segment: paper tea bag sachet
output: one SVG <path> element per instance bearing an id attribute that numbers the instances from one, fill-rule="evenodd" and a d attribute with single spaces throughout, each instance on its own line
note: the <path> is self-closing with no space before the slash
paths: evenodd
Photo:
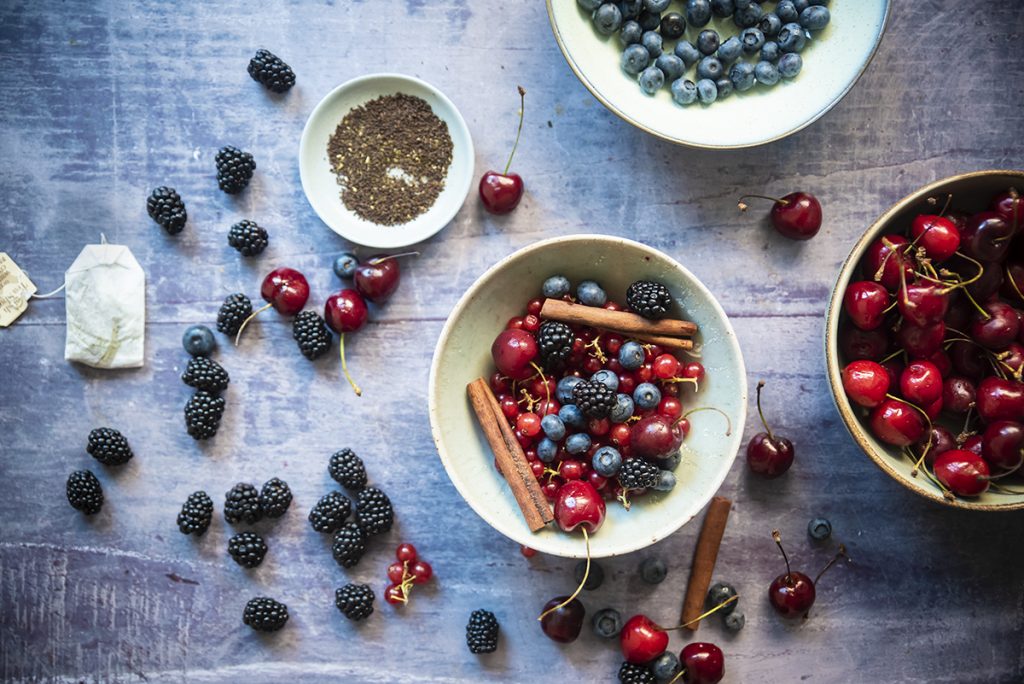
<path id="1" fill-rule="evenodd" d="M 106 243 L 105 238 L 102 244 L 85 246 L 65 275 L 65 293 L 67 330 L 65 352 L 65 359 L 82 363 L 95 368 L 134 368 L 143 366 L 145 319 L 145 273 L 127 246 Z"/>

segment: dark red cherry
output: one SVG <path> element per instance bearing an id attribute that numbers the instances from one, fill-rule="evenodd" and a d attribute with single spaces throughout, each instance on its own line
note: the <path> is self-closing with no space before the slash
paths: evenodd
<path id="1" fill-rule="evenodd" d="M 1004 351 L 996 355 L 997 362 L 1000 366 L 1016 379 L 1020 380 L 1024 372 L 1024 345 L 1016 341 L 1009 344 Z"/>
<path id="2" fill-rule="evenodd" d="M 571 532 L 581 525 L 591 534 L 595 533 L 602 525 L 606 515 L 606 504 L 600 494 L 588 480 L 571 480 L 562 485 L 557 494 L 554 509 L 554 517 L 560 528 L 566 532 Z"/>
<path id="3" fill-rule="evenodd" d="M 940 286 L 930 283 L 919 283 L 917 284 L 908 284 L 906 288 L 899 291 L 897 295 L 897 306 L 904 319 L 914 325 L 923 326 L 944 321 L 949 305 L 949 296 Z"/>
<path id="4" fill-rule="evenodd" d="M 904 320 L 897 335 L 900 346 L 913 358 L 926 358 L 931 356 L 941 349 L 945 334 L 945 324 L 940 322 L 922 326 L 913 325 Z"/>
<path id="5" fill-rule="evenodd" d="M 387 255 L 376 255 L 358 265 L 355 272 L 354 279 L 355 288 L 365 299 L 378 304 L 383 302 L 393 294 L 400 282 L 400 267 L 398 258 Z"/>
<path id="6" fill-rule="evenodd" d="M 565 605 L 544 616 L 540 621 L 543 633 L 554 641 L 561 643 L 570 643 L 576 640 L 581 630 L 586 609 L 578 599 L 574 599 Z M 546 603 L 542 612 L 544 613 L 567 600 L 569 596 L 560 596 L 552 599 Z"/>
<path id="7" fill-rule="evenodd" d="M 747 459 L 748 465 L 752 472 L 767 478 L 775 478 L 786 472 L 792 465 L 795 454 L 793 444 L 789 439 L 773 434 L 766 422 L 761 405 L 761 391 L 765 384 L 762 380 L 757 387 L 757 401 L 758 411 L 765 431 L 754 435 L 748 444 L 747 451 Z"/>
<path id="8" fill-rule="evenodd" d="M 685 437 L 685 431 L 681 422 L 677 422 L 661 414 L 653 414 L 643 418 L 634 424 L 630 431 L 629 443 L 635 455 L 648 459 L 667 459 L 678 451 Z"/>
<path id="9" fill-rule="evenodd" d="M 929 258 L 935 263 L 941 263 L 951 257 L 958 250 L 961 241 L 959 231 L 953 222 L 947 218 L 935 215 L 922 214 L 915 217 L 911 225 L 911 235 L 919 246 L 923 248 Z"/>
<path id="10" fill-rule="evenodd" d="M 1010 261 L 1004 267 L 1005 278 L 1004 276 L 1000 292 L 1003 297 L 1017 304 L 1024 302 L 1024 264 L 1018 261 Z"/>
<path id="11" fill-rule="evenodd" d="M 949 294 L 949 304 L 944 321 L 947 327 L 958 330 L 965 331 L 969 325 L 974 313 L 974 309 L 963 293 L 957 290 Z"/>
<path id="12" fill-rule="evenodd" d="M 364 325 L 368 317 L 368 309 L 363 297 L 354 289 L 344 289 L 329 296 L 325 303 L 324 312 L 324 317 L 327 324 L 333 331 L 339 334 L 356 331 Z"/>
<path id="13" fill-rule="evenodd" d="M 867 360 L 860 360 L 849 363 L 842 372 L 842 380 L 845 392 L 854 403 L 869 408 L 874 408 L 883 402 L 890 387 L 890 378 L 885 368 L 876 362 Z"/>
<path id="14" fill-rule="evenodd" d="M 793 240 L 808 240 L 812 238 L 819 232 L 822 222 L 822 208 L 817 198 L 806 192 L 796 192 L 789 194 L 774 202 L 770 215 L 774 227 L 783 236 Z"/>
<path id="15" fill-rule="evenodd" d="M 881 363 L 889 377 L 889 387 L 898 387 L 899 380 L 905 367 L 903 363 L 897 358 L 893 358 Z"/>
<path id="16" fill-rule="evenodd" d="M 669 643 L 669 637 L 668 633 L 647 617 L 643 615 L 634 615 L 625 622 L 620 632 L 620 646 L 623 656 L 627 662 L 638 664 L 648 663 L 665 651 Z"/>
<path id="17" fill-rule="evenodd" d="M 518 89 L 521 99 L 521 108 L 519 114 L 519 124 L 515 141 L 504 171 L 500 173 L 492 170 L 487 171 L 481 178 L 478 190 L 484 208 L 490 213 L 498 215 L 507 214 L 514 210 L 521 200 L 524 190 L 524 184 L 522 178 L 517 174 L 508 172 L 518 145 L 523 126 L 523 120 L 525 108 L 525 90 L 519 85 Z"/>
<path id="18" fill-rule="evenodd" d="M 872 281 L 859 281 L 851 283 L 847 288 L 843 300 L 844 310 L 855 326 L 862 330 L 873 330 L 879 327 L 883 323 L 886 310 L 890 302 L 889 292 L 880 284 Z"/>
<path id="19" fill-rule="evenodd" d="M 1024 419 L 1024 384 L 1015 381 L 1002 379 L 994 376 L 990 376 L 983 379 L 977 387 L 976 394 L 976 406 L 978 414 L 984 422 L 990 422 L 1001 420 L 1009 420 L 1018 421 Z"/>
<path id="20" fill-rule="evenodd" d="M 979 312 L 975 317 L 971 325 L 970 334 L 973 339 L 980 344 L 992 350 L 1001 350 L 1006 348 L 1010 343 L 1016 339 L 1020 330 L 1020 319 L 1015 309 L 1006 303 L 998 301 L 983 303 L 982 308 L 987 312 L 988 316 L 982 316 Z"/>
<path id="21" fill-rule="evenodd" d="M 289 268 L 279 268 L 270 272 L 264 279 L 261 286 L 261 295 L 265 301 L 271 304 L 276 311 L 286 316 L 293 316 L 303 309 L 308 299 L 310 289 L 305 276 L 299 271 Z"/>
<path id="22" fill-rule="evenodd" d="M 949 346 L 949 355 L 956 373 L 976 382 L 991 372 L 991 366 L 987 359 L 985 351 L 974 343 L 958 341 Z"/>
<path id="23" fill-rule="evenodd" d="M 879 439 L 888 444 L 901 447 L 910 445 L 919 441 L 925 433 L 926 425 L 923 417 L 919 411 L 905 402 L 894 399 L 887 399 L 872 411 L 869 423 L 873 434 Z"/>
<path id="24" fill-rule="evenodd" d="M 879 238 L 867 248 L 864 258 L 865 278 L 879 282 L 890 291 L 895 291 L 901 284 L 901 269 L 903 272 L 903 279 L 909 280 L 913 279 L 913 268 L 912 261 L 906 253 L 909 242 L 904 236 L 897 234 L 889 234 Z"/>
<path id="25" fill-rule="evenodd" d="M 946 410 L 953 414 L 964 415 L 974 405 L 976 398 L 976 390 L 974 384 L 966 378 L 959 376 L 952 376 L 945 379 L 943 386 L 943 403 Z"/>
<path id="26" fill-rule="evenodd" d="M 520 329 L 507 329 L 499 333 L 492 345 L 491 352 L 497 370 L 504 375 L 515 380 L 523 380 L 534 374 L 535 370 L 531 364 L 537 359 L 538 351 L 536 341 L 532 334 Z"/>
<path id="27" fill-rule="evenodd" d="M 926 359 L 934 364 L 938 369 L 943 379 L 952 374 L 953 369 L 952 362 L 949 356 L 944 350 L 940 349 L 940 350 Z"/>
<path id="28" fill-rule="evenodd" d="M 693 642 L 686 645 L 680 653 L 679 659 L 683 670 L 682 681 L 686 684 L 716 684 L 723 679 L 725 671 L 724 656 L 720 648 L 713 644 L 704 642 Z"/>
<path id="29" fill-rule="evenodd" d="M 929 433 L 916 445 L 915 450 L 918 455 L 928 446 L 928 452 L 925 456 L 925 463 L 930 466 L 933 464 L 937 456 L 948 451 L 958 448 L 955 436 L 948 428 L 940 425 L 933 425 Z"/>
<path id="30" fill-rule="evenodd" d="M 943 383 L 941 374 L 937 366 L 929 361 L 918 360 L 911 363 L 905 368 L 900 380 L 900 390 L 902 395 L 906 400 L 923 407 L 930 405 L 942 397 Z"/>
<path id="31" fill-rule="evenodd" d="M 784 618 L 791 619 L 805 617 L 814 603 L 816 596 L 816 592 L 814 584 L 810 577 L 800 572 L 790 572 L 777 576 L 772 582 L 769 589 L 769 597 L 772 607 Z"/>
<path id="32" fill-rule="evenodd" d="M 934 474 L 938 480 L 956 495 L 970 497 L 977 496 L 989 489 L 989 479 L 990 471 L 984 459 L 967 450 L 951 450 L 937 457 L 933 466 Z"/>
<path id="33" fill-rule="evenodd" d="M 883 330 L 878 329 L 870 331 L 864 331 L 854 327 L 844 330 L 840 337 L 840 344 L 844 357 L 850 361 L 863 359 L 879 361 L 886 356 L 890 346 L 889 339 Z"/>
<path id="34" fill-rule="evenodd" d="M 1024 425 L 1014 421 L 999 420 L 989 424 L 982 435 L 982 456 L 992 467 L 1008 470 L 1019 467 L 1024 456 Z"/>
<path id="35" fill-rule="evenodd" d="M 961 446 L 963 450 L 969 451 L 974 454 L 980 456 L 982 455 L 982 439 L 980 435 L 973 435 L 965 440 Z"/>
<path id="36" fill-rule="evenodd" d="M 969 218 L 961 232 L 961 249 L 968 256 L 982 262 L 994 262 L 1003 260 L 1009 249 L 1013 231 L 1009 222 L 1001 214 L 991 211 L 986 211 L 974 215 Z"/>
<path id="37" fill-rule="evenodd" d="M 1008 221 L 1015 232 L 1024 222 L 1024 204 L 1019 193 L 1016 188 L 1011 188 L 994 197 L 990 206 L 991 210 L 999 214 L 1007 221 Z"/>
<path id="38" fill-rule="evenodd" d="M 1002 288 L 1004 280 L 1004 270 L 994 263 L 987 263 L 982 265 L 983 270 L 978 278 L 965 287 L 967 292 L 978 301 L 985 301 L 994 295 Z M 972 264 L 972 269 L 968 271 L 965 269 L 968 278 L 974 278 L 978 272 L 978 268 Z"/>

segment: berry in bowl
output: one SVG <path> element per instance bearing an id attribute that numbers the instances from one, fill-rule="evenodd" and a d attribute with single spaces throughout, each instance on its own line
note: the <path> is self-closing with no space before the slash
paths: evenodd
<path id="1" fill-rule="evenodd" d="M 620 555 L 642 548 L 666 537 L 695 516 L 718 489 L 737 453 L 746 407 L 745 371 L 735 335 L 721 307 L 695 277 L 668 256 L 634 241 L 598 235 L 581 235 L 540 242 L 516 252 L 491 268 L 465 293 L 453 311 L 439 339 L 430 376 L 430 418 L 435 442 L 447 472 L 466 503 L 498 531 L 533 550 L 569 557 Z"/>

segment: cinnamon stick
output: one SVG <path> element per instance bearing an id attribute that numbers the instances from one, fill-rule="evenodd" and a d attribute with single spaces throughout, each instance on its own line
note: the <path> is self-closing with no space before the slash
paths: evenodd
<path id="1" fill-rule="evenodd" d="M 633 333 L 631 336 L 636 339 L 645 342 L 658 345 L 664 348 L 683 350 L 691 350 L 693 347 L 693 340 L 657 335 L 650 335 Z"/>
<path id="2" fill-rule="evenodd" d="M 531 531 L 536 532 L 554 519 L 551 508 L 539 484 L 533 474 L 522 448 L 501 411 L 499 404 L 485 379 L 479 378 L 467 385 L 467 392 L 480 426 L 492 449 L 501 472 L 507 481 Z"/>
<path id="3" fill-rule="evenodd" d="M 637 314 L 577 304 L 558 299 L 546 299 L 541 310 L 541 317 L 571 324 L 580 324 L 627 334 L 672 337 L 692 337 L 697 331 L 697 325 L 689 321 L 665 319 L 659 320 L 650 320 Z"/>
<path id="4" fill-rule="evenodd" d="M 694 620 L 704 612 L 704 603 L 711 580 L 732 502 L 728 498 L 716 496 L 712 500 L 705 516 L 694 554 L 689 578 L 682 609 L 681 623 L 685 624 Z M 695 632 L 700 625 L 699 621 L 686 628 Z"/>

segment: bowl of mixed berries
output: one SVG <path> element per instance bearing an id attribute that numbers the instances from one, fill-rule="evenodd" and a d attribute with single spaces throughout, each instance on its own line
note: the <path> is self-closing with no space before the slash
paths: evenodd
<path id="1" fill-rule="evenodd" d="M 924 187 L 894 205 L 861 238 L 843 266 L 831 300 L 826 329 L 826 351 L 829 380 L 839 412 L 855 440 L 880 468 L 906 487 L 937 502 L 968 509 L 1003 510 L 1024 508 L 1024 259 L 1024 171 L 983 171 L 952 177 Z"/>
<path id="2" fill-rule="evenodd" d="M 745 418 L 747 393 L 744 367 L 736 336 L 725 314 L 710 292 L 687 270 L 665 254 L 632 240 L 598 235 L 577 235 L 538 242 L 505 258 L 482 275 L 458 301 L 438 340 L 430 376 L 429 411 L 434 440 L 447 473 L 467 504 L 499 532 L 531 549 L 566 557 L 602 557 L 629 553 L 663 539 L 695 516 L 718 490 L 736 455 Z"/>

